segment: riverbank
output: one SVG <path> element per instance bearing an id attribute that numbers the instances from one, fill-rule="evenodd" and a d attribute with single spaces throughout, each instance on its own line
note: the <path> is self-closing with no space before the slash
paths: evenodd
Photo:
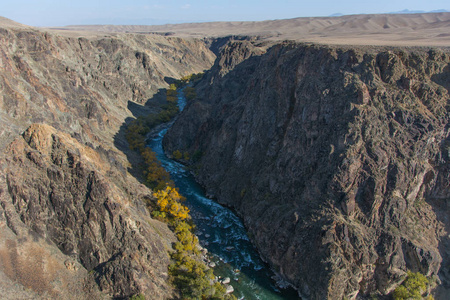
<path id="1" fill-rule="evenodd" d="M 227 278 L 231 279 L 227 285 L 233 287 L 234 293 L 238 298 L 279 300 L 286 299 L 299 299 L 297 292 L 292 289 L 281 289 L 275 280 L 276 275 L 262 260 L 247 235 L 245 227 L 239 217 L 231 210 L 219 204 L 206 196 L 202 187 L 198 184 L 188 168 L 167 156 L 162 145 L 162 141 L 171 124 L 159 125 L 160 132 L 153 130 L 149 137 L 151 137 L 147 144 L 155 153 L 163 168 L 170 173 L 171 178 L 179 190 L 180 194 L 186 198 L 185 205 L 189 208 L 192 219 L 195 226 L 200 245 L 207 250 L 208 265 L 213 267 L 218 280 L 228 282 Z M 181 103 L 187 100 L 179 93 Z"/>

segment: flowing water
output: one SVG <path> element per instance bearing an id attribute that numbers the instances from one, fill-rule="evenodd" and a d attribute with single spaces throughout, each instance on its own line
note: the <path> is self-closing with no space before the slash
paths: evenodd
<path id="1" fill-rule="evenodd" d="M 223 278 L 229 277 L 231 280 L 230 284 L 234 289 L 234 295 L 239 299 L 300 299 L 293 288 L 281 289 L 277 287 L 273 279 L 275 275 L 261 259 L 247 236 L 246 231 L 240 219 L 229 209 L 222 206 L 205 196 L 204 191 L 189 172 L 183 165 L 172 160 L 165 155 L 162 146 L 162 139 L 167 131 L 167 127 L 153 137 L 148 145 L 156 154 L 163 166 L 170 174 L 180 192 L 186 199 L 185 205 L 189 207 L 194 222 L 196 226 L 200 244 L 208 250 L 211 261 L 215 263 L 214 273 Z M 181 90 L 178 94 L 178 103 L 180 111 L 184 108 L 186 101 Z"/>

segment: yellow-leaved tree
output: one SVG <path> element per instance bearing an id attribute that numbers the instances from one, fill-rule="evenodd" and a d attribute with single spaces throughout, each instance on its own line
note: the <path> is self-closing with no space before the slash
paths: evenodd
<path id="1" fill-rule="evenodd" d="M 186 220 L 189 216 L 189 209 L 181 203 L 186 199 L 180 195 L 177 189 L 173 187 L 167 186 L 166 188 L 161 190 L 156 193 L 157 203 L 157 207 L 158 205 L 160 211 L 165 213 L 168 218 L 175 220 Z"/>

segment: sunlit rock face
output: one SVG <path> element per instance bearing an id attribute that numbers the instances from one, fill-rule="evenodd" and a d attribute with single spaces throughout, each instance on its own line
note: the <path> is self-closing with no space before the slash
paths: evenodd
<path id="1" fill-rule="evenodd" d="M 67 37 L 27 28 L 6 27 L 0 29 L 0 61 L 1 65 L 0 80 L 1 95 L 0 102 L 1 111 L 0 146 L 4 146 L 18 133 L 22 132 L 32 123 L 46 123 L 94 144 L 98 139 L 111 141 L 126 117 L 132 113 L 127 109 L 129 101 L 144 104 L 157 93 L 158 89 L 168 86 L 166 80 L 209 69 L 215 56 L 201 41 L 148 35 L 95 35 L 91 37 Z"/>
<path id="2" fill-rule="evenodd" d="M 152 191 L 143 186 L 129 173 L 131 153 L 123 154 L 127 147 L 122 131 L 125 120 L 137 113 L 148 113 L 158 89 L 168 86 L 166 80 L 200 72 L 210 67 L 215 56 L 201 41 L 145 35 L 90 35 L 68 37 L 36 30 L 32 28 L 2 21 L 0 32 L 0 292 L 4 299 L 92 299 L 126 298 L 141 293 L 149 299 L 164 299 L 176 296 L 169 283 L 167 269 L 169 262 L 168 251 L 175 240 L 174 234 L 162 223 L 151 218 L 144 204 L 153 198 Z M 137 108 L 132 112 L 128 109 L 131 102 Z"/>
<path id="3" fill-rule="evenodd" d="M 386 295 L 398 285 L 407 270 L 418 271 L 429 276 L 438 275 L 442 283 L 437 295 L 444 295 L 450 283 L 449 270 L 449 197 L 448 108 L 450 81 L 449 52 L 437 49 L 418 49 L 318 46 L 286 42 L 271 46 L 244 41 L 235 41 L 223 46 L 214 66 L 197 88 L 197 99 L 189 103 L 166 136 L 164 143 L 168 152 L 178 150 L 196 154 L 198 161 L 193 163 L 193 171 L 209 193 L 221 202 L 234 208 L 242 217 L 261 254 L 277 272 L 298 288 L 300 294 L 311 299 L 338 299 L 374 294 Z"/>
<path id="4" fill-rule="evenodd" d="M 70 298 L 74 297 L 85 298 L 91 293 L 99 297 L 103 294 L 112 296 L 131 295 L 141 292 L 159 298 L 167 297 L 171 292 L 167 284 L 167 267 L 169 260 L 167 253 L 173 235 L 164 224 L 150 218 L 144 204 L 145 199 L 151 199 L 152 195 L 146 188 L 128 177 L 126 173 L 112 169 L 107 157 L 84 145 L 69 136 L 47 125 L 33 124 L 5 150 L 5 159 L 0 161 L 2 166 L 1 202 L 2 206 L 2 234 L 0 245 L 4 276 L 30 289 L 39 296 Z M 166 240 L 159 235 L 164 233 Z M 160 274 L 156 278 L 151 274 Z"/>

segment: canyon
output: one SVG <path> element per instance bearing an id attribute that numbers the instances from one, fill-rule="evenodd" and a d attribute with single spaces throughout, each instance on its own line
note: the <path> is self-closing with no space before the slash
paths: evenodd
<path id="1" fill-rule="evenodd" d="M 426 275 L 435 283 L 434 296 L 443 300 L 450 290 L 449 127 L 450 51 L 443 32 L 448 28 L 450 12 L 414 18 L 417 26 L 438 33 L 424 44 L 410 36 L 408 42 L 422 47 L 392 46 L 396 39 L 386 33 L 387 46 L 374 46 L 366 37 L 381 24 L 378 18 L 353 17 L 357 24 L 376 24 L 371 27 L 360 26 L 363 37 L 354 45 L 321 41 L 283 41 L 284 35 L 261 35 L 260 25 L 240 35 L 228 36 L 229 32 L 178 35 L 175 27 L 167 29 L 135 28 L 73 28 L 39 29 L 0 19 L 0 293 L 8 299 L 23 298 L 97 299 L 124 298 L 143 293 L 148 299 L 177 298 L 177 292 L 168 283 L 169 250 L 176 237 L 166 224 L 152 218 L 144 204 L 155 197 L 152 191 L 139 182 L 138 167 L 141 158 L 128 149 L 122 128 L 132 119 L 155 111 L 164 100 L 161 94 L 171 81 L 192 73 L 207 72 L 195 86 L 197 98 L 190 100 L 162 141 L 168 154 L 178 150 L 189 153 L 193 159 L 186 161 L 196 178 L 216 201 L 234 209 L 241 218 L 262 258 L 305 299 L 328 299 L 385 297 L 402 282 L 408 270 Z M 324 32 L 323 19 L 314 24 Z"/>

